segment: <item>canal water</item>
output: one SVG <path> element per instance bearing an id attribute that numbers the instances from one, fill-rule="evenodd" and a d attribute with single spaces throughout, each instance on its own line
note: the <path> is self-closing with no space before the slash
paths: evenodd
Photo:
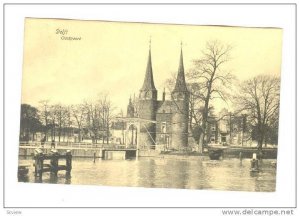
<path id="1" fill-rule="evenodd" d="M 140 158 L 137 160 L 107 160 L 97 159 L 94 163 L 92 158 L 73 158 L 71 177 L 66 179 L 65 171 L 59 171 L 58 176 L 54 177 L 48 173 L 44 173 L 41 181 L 34 177 L 34 170 L 32 157 L 31 159 L 20 158 L 20 163 L 24 163 L 31 164 L 28 176 L 23 178 L 19 178 L 20 182 L 44 183 L 86 185 L 120 186 L 156 188 L 173 188 L 196 189 L 208 189 L 238 191 L 249 191 L 270 192 L 275 191 L 276 181 L 276 170 L 271 163 L 275 160 L 263 160 L 260 165 L 261 170 L 258 174 L 249 172 L 250 166 L 250 159 L 245 159 L 241 162 L 237 159 L 225 159 L 217 161 L 210 160 L 204 157 L 200 158 L 152 158 Z"/>

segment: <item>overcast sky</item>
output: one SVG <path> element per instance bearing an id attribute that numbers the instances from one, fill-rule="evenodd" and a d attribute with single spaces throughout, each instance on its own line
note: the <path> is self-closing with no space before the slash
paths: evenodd
<path id="1" fill-rule="evenodd" d="M 192 60 L 201 57 L 201 52 L 208 40 L 218 40 L 223 43 L 232 45 L 231 60 L 223 69 L 230 70 L 240 80 L 244 80 L 260 74 L 269 74 L 280 75 L 281 63 L 282 30 L 269 28 L 255 28 L 200 26 L 172 25 L 112 22 L 41 19 L 26 19 L 25 24 L 24 62 L 23 67 L 22 102 L 37 106 L 39 101 L 47 99 L 52 103 L 73 104 L 80 103 L 85 99 L 93 99 L 101 92 L 108 92 L 114 105 L 125 110 L 129 96 L 134 94 L 138 95 L 139 90 L 142 86 L 146 68 L 150 37 L 151 35 L 152 64 L 155 84 L 160 98 L 163 90 L 165 80 L 170 77 L 172 73 L 177 72 L 180 52 L 180 43 L 183 42 L 183 53 L 185 70 L 188 71 L 192 66 Z M 81 40 L 62 40 L 61 36 L 68 37 L 81 37 Z M 67 34 L 57 34 L 58 30 L 67 30 Z"/>

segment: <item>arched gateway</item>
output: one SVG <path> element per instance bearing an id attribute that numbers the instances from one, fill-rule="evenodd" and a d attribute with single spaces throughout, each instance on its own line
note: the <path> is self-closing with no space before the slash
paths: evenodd
<path id="1" fill-rule="evenodd" d="M 146 131 L 147 136 L 149 136 L 149 139 L 152 139 L 151 134 L 149 131 L 147 131 L 146 125 L 150 123 L 155 124 L 156 124 L 156 121 L 144 119 L 133 117 L 118 117 L 114 120 L 125 123 L 124 124 L 126 129 L 124 135 L 124 140 L 125 148 L 134 148 L 138 150 L 143 149 L 145 149 L 147 143 L 143 143 L 143 142 L 140 137 L 140 132 L 142 127 Z M 152 140 L 154 144 L 155 146 L 155 140 Z"/>

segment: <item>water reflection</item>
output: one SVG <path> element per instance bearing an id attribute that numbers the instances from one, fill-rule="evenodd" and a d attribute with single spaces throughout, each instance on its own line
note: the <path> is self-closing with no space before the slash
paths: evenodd
<path id="1" fill-rule="evenodd" d="M 50 183 L 53 184 L 78 184 L 116 186 L 131 186 L 138 187 L 171 188 L 204 189 L 230 190 L 241 191 L 274 191 L 276 182 L 276 169 L 270 165 L 273 160 L 265 160 L 260 163 L 261 172 L 250 172 L 250 162 L 247 160 L 240 161 L 239 159 L 225 159 L 218 161 L 214 161 L 203 158 L 191 159 L 142 158 L 138 160 L 97 160 L 94 164 L 93 159 L 73 158 L 73 168 L 70 176 L 64 171 L 59 171 L 57 176 L 48 173 L 44 173 L 42 178 L 34 177 L 34 170 L 33 166 L 30 167 L 29 174 L 19 179 L 19 182 Z M 31 162 L 31 159 L 24 159 L 25 162 Z"/>

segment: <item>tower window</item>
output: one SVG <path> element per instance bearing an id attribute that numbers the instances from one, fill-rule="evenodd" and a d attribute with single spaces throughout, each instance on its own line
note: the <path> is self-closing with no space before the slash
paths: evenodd
<path id="1" fill-rule="evenodd" d="M 145 95 L 145 99 L 150 99 L 150 92 L 146 92 Z"/>
<path id="2" fill-rule="evenodd" d="M 178 100 L 183 100 L 183 93 L 179 93 L 178 96 Z"/>

